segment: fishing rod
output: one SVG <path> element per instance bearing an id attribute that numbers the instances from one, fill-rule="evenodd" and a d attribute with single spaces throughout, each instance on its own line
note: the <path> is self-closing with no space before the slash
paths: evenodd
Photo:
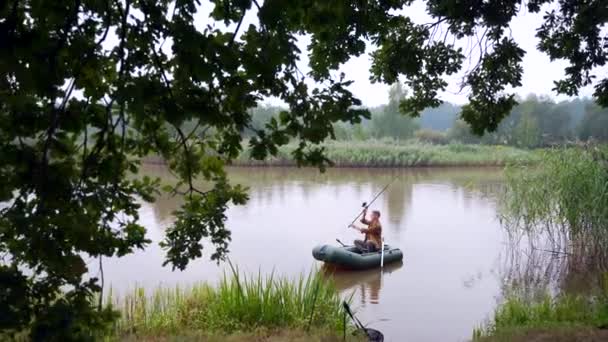
<path id="1" fill-rule="evenodd" d="M 359 218 L 375 201 L 396 179 L 398 177 L 393 177 L 393 178 L 369 203 L 369 205 L 367 202 L 363 202 L 362 206 L 363 208 L 361 211 L 354 219 L 348 227 L 350 228 Z"/>

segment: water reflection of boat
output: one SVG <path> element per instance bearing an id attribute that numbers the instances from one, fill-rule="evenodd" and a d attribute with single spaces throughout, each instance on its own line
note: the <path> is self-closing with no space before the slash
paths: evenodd
<path id="1" fill-rule="evenodd" d="M 377 304 L 379 301 L 380 292 L 382 287 L 382 278 L 384 274 L 389 274 L 403 267 L 403 261 L 399 261 L 386 265 L 381 269 L 376 269 L 360 271 L 346 271 L 327 264 L 322 267 L 322 271 L 324 275 L 333 279 L 337 289 L 342 292 L 346 292 L 350 290 L 354 291 L 358 290 L 360 297 L 360 302 L 364 307 L 366 303 Z"/>

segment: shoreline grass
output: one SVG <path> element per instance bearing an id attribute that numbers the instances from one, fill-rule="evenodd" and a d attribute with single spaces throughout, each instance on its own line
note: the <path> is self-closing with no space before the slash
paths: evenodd
<path id="1" fill-rule="evenodd" d="M 110 340 L 122 340 L 134 337 L 145 339 L 146 336 L 163 336 L 174 337 L 183 334 L 202 337 L 212 340 L 216 337 L 232 335 L 236 333 L 251 336 L 271 336 L 284 333 L 291 334 L 296 331 L 295 336 L 310 334 L 310 336 L 342 336 L 343 329 L 352 332 L 351 325 L 344 326 L 342 300 L 333 283 L 317 272 L 311 272 L 294 280 L 272 274 L 268 276 L 245 276 L 234 268 L 232 274 L 224 276 L 216 287 L 203 282 L 186 288 L 158 288 L 149 292 L 141 288 L 137 288 L 123 298 L 113 298 L 111 291 L 106 302 L 120 312 L 120 317 L 114 325 L 113 331 L 105 339 Z"/>
<path id="2" fill-rule="evenodd" d="M 516 295 L 511 295 L 495 310 L 493 319 L 473 331 L 473 341 L 517 341 L 529 339 L 534 340 L 532 336 L 542 336 L 556 340 L 572 335 L 584 334 L 590 336 L 597 334 L 599 329 L 605 329 L 608 325 L 608 303 L 606 295 L 590 296 L 563 294 L 555 296 L 545 294 L 539 298 L 533 299 L 524 299 Z"/>
<path id="3" fill-rule="evenodd" d="M 538 153 L 513 147 L 496 145 L 473 145 L 452 143 L 444 145 L 436 145 L 414 141 L 400 142 L 389 140 L 372 140 L 368 141 L 333 141 L 322 144 L 326 149 L 327 157 L 334 163 L 334 167 L 379 167 L 383 168 L 396 167 L 466 167 L 489 166 L 503 166 L 511 164 L 532 164 L 538 161 Z M 277 155 L 262 161 L 253 160 L 249 158 L 249 151 L 247 147 L 234 162 L 234 166 L 292 166 L 297 165 L 292 157 L 292 153 L 296 147 L 295 145 L 285 145 L 278 149 Z"/>
<path id="4" fill-rule="evenodd" d="M 387 139 L 381 140 L 351 141 L 332 141 L 324 143 L 327 157 L 334 163 L 333 168 L 392 168 L 415 167 L 502 167 L 508 165 L 523 165 L 536 164 L 540 159 L 540 155 L 537 150 L 525 150 L 510 146 L 496 145 L 484 145 L 453 143 L 442 145 L 438 145 L 416 141 L 398 141 Z M 278 148 L 276 156 L 271 156 L 264 160 L 255 160 L 250 158 L 250 148 L 245 145 L 241 154 L 229 165 L 237 167 L 289 167 L 298 166 L 291 154 L 296 148 L 296 144 L 289 144 Z M 164 160 L 157 156 L 149 156 L 143 159 L 145 164 L 164 164 Z"/>

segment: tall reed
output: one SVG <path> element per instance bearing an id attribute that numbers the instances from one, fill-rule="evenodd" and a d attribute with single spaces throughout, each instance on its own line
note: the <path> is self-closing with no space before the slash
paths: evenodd
<path id="1" fill-rule="evenodd" d="M 536 166 L 526 166 L 508 169 L 506 193 L 502 215 L 510 232 L 515 234 L 523 233 L 533 241 L 541 240 L 549 243 L 554 250 L 562 252 L 591 266 L 606 266 L 608 261 L 608 168 L 605 163 L 606 158 L 602 149 L 585 149 L 578 148 L 543 151 L 541 162 Z"/>
<path id="2" fill-rule="evenodd" d="M 189 287 L 161 288 L 148 292 L 139 287 L 122 299 L 111 299 L 112 303 L 122 314 L 116 325 L 114 333 L 118 336 L 128 334 L 171 334 L 182 331 L 198 331 L 224 333 L 239 331 L 249 332 L 258 329 L 279 329 L 284 328 L 304 330 L 310 328 L 338 333 L 343 328 L 341 299 L 332 282 L 313 271 L 306 275 L 300 275 L 296 280 L 274 275 L 263 276 L 259 273 L 255 276 L 246 276 L 234 268 L 230 274 L 225 274 L 217 286 L 211 286 L 205 283 L 197 284 Z"/>

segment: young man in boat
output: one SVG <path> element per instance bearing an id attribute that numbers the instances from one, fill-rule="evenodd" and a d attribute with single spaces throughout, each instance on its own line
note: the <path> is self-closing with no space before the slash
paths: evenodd
<path id="1" fill-rule="evenodd" d="M 357 248 L 362 252 L 370 252 L 379 251 L 381 248 L 381 240 L 382 228 L 379 220 L 380 218 L 380 212 L 377 210 L 372 211 L 371 219 L 367 221 L 367 207 L 363 211 L 363 216 L 360 222 L 368 226 L 366 228 L 358 227 L 352 224 L 351 227 L 358 230 L 365 235 L 365 240 L 355 240 L 354 243 Z"/>

